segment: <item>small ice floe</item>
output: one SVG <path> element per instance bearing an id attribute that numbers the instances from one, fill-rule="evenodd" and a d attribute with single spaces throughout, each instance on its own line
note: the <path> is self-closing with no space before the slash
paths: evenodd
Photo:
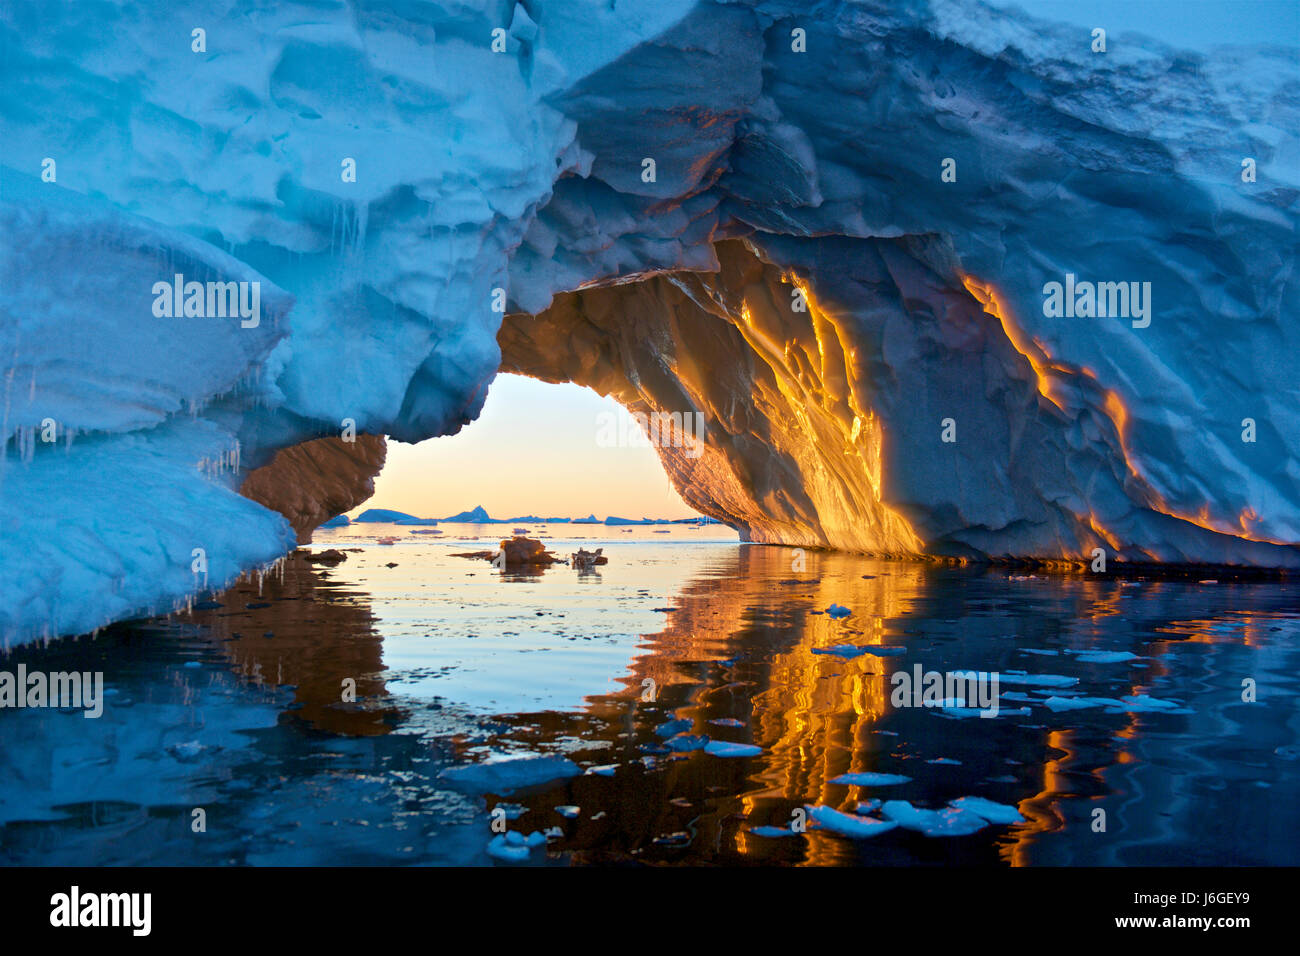
<path id="1" fill-rule="evenodd" d="M 168 753 L 181 762 L 191 762 L 196 760 L 207 751 L 213 751 L 221 749 L 220 747 L 206 746 L 196 740 L 169 745 L 165 748 Z"/>
<path id="2" fill-rule="evenodd" d="M 877 656 L 896 656 L 904 654 L 906 649 L 901 647 L 869 646 L 842 644 L 821 648 L 811 648 L 812 654 L 833 655 L 851 659 L 866 654 Z"/>
<path id="3" fill-rule="evenodd" d="M 1193 712 L 1189 709 L 1185 708 L 1178 702 L 1139 695 L 1134 695 L 1121 698 L 1121 705 L 1118 709 L 1126 713 L 1148 713 L 1155 712 L 1187 714 Z"/>
<path id="4" fill-rule="evenodd" d="M 189 669 L 197 669 L 202 667 L 202 663 L 199 661 L 186 661 L 183 666 Z"/>
<path id="5" fill-rule="evenodd" d="M 922 833 L 930 837 L 962 836 L 977 832 L 989 825 L 989 821 L 971 810 L 952 807 L 936 810 L 919 809 L 906 800 L 892 800 L 884 803 L 881 810 L 887 819 L 906 829 Z"/>
<path id="6" fill-rule="evenodd" d="M 1010 691 L 1001 694 L 999 699 L 1025 703 L 1032 702 L 1039 702 L 1038 698 L 1033 697 L 1026 693 Z"/>
<path id="7" fill-rule="evenodd" d="M 852 614 L 851 610 L 846 607 L 833 603 L 824 612 L 829 616 L 836 619 L 841 619 L 846 618 Z"/>
<path id="8" fill-rule="evenodd" d="M 709 719 L 709 723 L 719 726 L 740 728 L 746 726 L 742 721 L 732 718 Z"/>
<path id="9" fill-rule="evenodd" d="M 1026 822 L 1016 807 L 999 803 L 980 797 L 968 796 L 948 802 L 950 807 L 971 812 L 995 824 L 1010 824 Z"/>
<path id="10" fill-rule="evenodd" d="M 1017 648 L 1021 653 L 1045 656 L 1056 656 L 1060 653 L 1055 650 L 1034 648 Z"/>
<path id="11" fill-rule="evenodd" d="M 1076 659 L 1085 663 L 1101 664 L 1125 662 L 1138 659 L 1138 655 L 1129 652 L 1119 651 L 1107 651 L 1085 650 L 1083 651 L 1067 651 L 1067 653 L 1076 655 Z"/>
<path id="12" fill-rule="evenodd" d="M 925 763 L 935 765 L 947 765 L 958 766 L 962 765 L 962 761 L 949 758 L 941 757 L 927 760 Z"/>
<path id="13" fill-rule="evenodd" d="M 1030 707 L 1012 708 L 999 707 L 995 714 L 990 710 L 967 706 L 968 702 L 961 698 L 947 698 L 928 707 L 940 716 L 952 719 L 985 718 L 989 719 L 1006 716 L 1029 715 L 1031 711 Z"/>
<path id="14" fill-rule="evenodd" d="M 606 777 L 613 777 L 619 765 L 615 764 L 588 767 L 585 772 L 588 775 L 596 775 Z M 599 817 L 593 817 L 594 820 Z"/>
<path id="15" fill-rule="evenodd" d="M 904 775 L 873 772 L 860 772 L 856 773 L 845 773 L 833 778 L 829 782 L 835 784 L 863 786 L 886 786 L 897 785 L 910 782 L 912 778 Z"/>
<path id="16" fill-rule="evenodd" d="M 732 743 L 714 740 L 709 742 L 703 749 L 707 753 L 713 756 L 727 758 L 756 756 L 762 753 L 762 749 L 757 746 L 739 743 Z"/>
<path id="17" fill-rule="evenodd" d="M 539 786 L 578 775 L 582 772 L 579 766 L 566 758 L 554 755 L 524 755 L 496 757 L 480 763 L 447 768 L 439 773 L 438 780 L 455 790 L 470 793 L 492 793 L 503 794 L 527 787 Z"/>
<path id="18" fill-rule="evenodd" d="M 526 836 L 518 831 L 509 831 L 492 838 L 487 847 L 487 853 L 494 858 L 514 862 L 527 861 L 531 849 L 543 845 L 547 842 L 546 834 L 536 830 Z"/>
<path id="19" fill-rule="evenodd" d="M 676 752 L 689 752 L 704 749 L 711 739 L 705 735 L 680 734 L 666 740 L 666 746 Z"/>
<path id="20" fill-rule="evenodd" d="M 689 731 L 693 725 L 692 719 L 678 719 L 670 720 L 657 726 L 654 731 L 658 736 L 668 738 Z"/>
<path id="21" fill-rule="evenodd" d="M 865 801 L 858 801 L 854 808 L 854 812 L 858 814 L 865 814 L 873 812 L 879 809 L 883 801 L 879 798 L 872 798 Z"/>
<path id="22" fill-rule="evenodd" d="M 676 832 L 657 837 L 652 840 L 652 844 L 657 846 L 673 848 L 681 848 L 689 845 L 693 839 L 690 833 L 683 831 L 676 831 Z"/>
<path id="23" fill-rule="evenodd" d="M 1113 707 L 1120 706 L 1120 701 L 1111 698 L 1089 697 L 1071 697 L 1051 696 L 1040 702 L 1054 712 L 1087 709 L 1099 707 Z"/>
<path id="24" fill-rule="evenodd" d="M 793 829 L 771 826 L 760 826 L 749 828 L 748 832 L 761 837 L 770 838 L 779 838 L 799 836 L 803 835 L 792 830 Z"/>
<path id="25" fill-rule="evenodd" d="M 493 811 L 500 810 L 507 820 L 514 820 L 519 818 L 528 812 L 528 808 L 520 804 L 508 803 L 498 803 L 493 807 Z"/>
<path id="26" fill-rule="evenodd" d="M 880 820 L 854 814 L 846 814 L 827 806 L 806 806 L 809 817 L 819 827 L 850 838 L 859 839 L 871 838 L 893 829 L 899 825 L 896 821 Z"/>
<path id="27" fill-rule="evenodd" d="M 1017 684 L 1025 686 L 1054 687 L 1066 687 L 1078 684 L 1079 678 L 1059 675 L 1041 674 L 1029 674 L 1023 671 L 1013 670 L 999 672 L 1000 683 Z"/>
<path id="28" fill-rule="evenodd" d="M 580 807 L 571 805 L 561 805 L 554 808 L 557 813 L 568 819 L 573 819 L 577 818 L 580 812 Z"/>

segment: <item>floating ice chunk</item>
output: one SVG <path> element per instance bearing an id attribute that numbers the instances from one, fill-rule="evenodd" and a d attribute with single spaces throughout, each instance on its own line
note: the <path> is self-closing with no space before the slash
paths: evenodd
<path id="1" fill-rule="evenodd" d="M 917 831 L 931 837 L 946 836 L 961 836 L 977 832 L 987 826 L 989 821 L 970 810 L 953 807 L 937 810 L 918 809 L 906 800 L 892 800 L 884 803 L 881 809 L 885 817 L 906 829 Z"/>
<path id="2" fill-rule="evenodd" d="M 851 610 L 846 607 L 833 603 L 826 609 L 825 613 L 833 618 L 840 619 L 845 618 L 851 615 Z"/>
<path id="3" fill-rule="evenodd" d="M 889 786 L 910 782 L 912 778 L 904 775 L 873 772 L 859 772 L 857 773 L 845 773 L 831 779 L 830 783 L 838 784 L 864 786 Z"/>
<path id="4" fill-rule="evenodd" d="M 1021 815 L 1016 807 L 997 803 L 981 797 L 968 796 L 950 801 L 949 806 L 957 809 L 971 812 L 991 823 L 1002 824 L 1022 823 L 1026 821 Z"/>
<path id="5" fill-rule="evenodd" d="M 705 735 L 698 735 L 680 734 L 666 741 L 666 746 L 677 752 L 689 752 L 706 748 L 711 738 Z"/>
<path id="6" fill-rule="evenodd" d="M 1018 650 L 1022 653 L 1046 656 L 1056 656 L 1060 653 L 1056 650 L 1032 648 L 1019 648 Z"/>
<path id="7" fill-rule="evenodd" d="M 1100 664 L 1123 662 L 1138 659 L 1138 655 L 1129 652 L 1119 651 L 1067 651 L 1075 655 L 1080 662 Z"/>
<path id="8" fill-rule="evenodd" d="M 519 862 L 526 861 L 529 857 L 529 847 L 523 845 L 522 840 L 512 841 L 507 838 L 514 836 L 520 836 L 512 831 L 510 833 L 497 835 L 487 844 L 487 853 L 494 858 L 512 862 Z"/>
<path id="9" fill-rule="evenodd" d="M 566 758 L 553 755 L 527 755 L 492 758 L 481 763 L 449 768 L 439 772 L 438 779 L 454 789 L 470 793 L 508 793 L 523 788 L 537 786 L 579 775 L 582 769 Z"/>
<path id="10" fill-rule="evenodd" d="M 1089 697 L 1071 697 L 1051 696 L 1040 702 L 1054 712 L 1095 708 L 1100 707 L 1114 707 L 1121 706 L 1119 701 L 1111 698 Z"/>
<path id="11" fill-rule="evenodd" d="M 714 740 L 707 743 L 704 749 L 706 753 L 719 757 L 747 757 L 756 756 L 762 753 L 762 749 L 757 746 L 739 743 L 732 743 Z"/>
<path id="12" fill-rule="evenodd" d="M 735 727 L 743 727 L 746 725 L 742 721 L 731 718 L 720 718 L 718 719 L 712 719 L 708 722 L 718 726 Z"/>
<path id="13" fill-rule="evenodd" d="M 1000 695 L 1000 699 L 1005 700 L 1009 700 L 1019 702 L 1038 702 L 1037 698 L 1031 697 L 1028 693 L 1009 691 Z"/>
<path id="14" fill-rule="evenodd" d="M 897 656 L 905 653 L 906 649 L 901 647 L 869 646 L 842 644 L 821 648 L 812 648 L 812 653 L 817 654 L 838 656 L 848 658 L 852 658 L 866 654 L 877 656 Z"/>
<path id="15" fill-rule="evenodd" d="M 990 718 L 1019 715 L 1027 715 L 1032 712 L 1029 707 L 1015 708 L 1007 708 L 999 707 L 996 713 L 988 710 L 966 706 L 967 701 L 957 698 L 948 698 L 931 707 L 933 711 L 944 717 L 955 719 L 980 718 Z"/>
<path id="16" fill-rule="evenodd" d="M 692 728 L 693 724 L 691 719 L 680 719 L 670 720 L 659 725 L 655 729 L 656 735 L 667 738 L 688 731 Z"/>
<path id="17" fill-rule="evenodd" d="M 854 812 L 858 814 L 865 814 L 873 812 L 881 807 L 883 801 L 879 798 L 871 798 L 864 801 L 857 801 L 854 808 Z"/>
<path id="18" fill-rule="evenodd" d="M 870 838 L 893 829 L 898 826 L 897 822 L 880 820 L 844 813 L 825 806 L 806 806 L 809 816 L 818 826 L 842 835 L 856 839 Z"/>
<path id="19" fill-rule="evenodd" d="M 615 764 L 610 765 L 594 766 L 586 769 L 585 773 L 589 775 L 597 775 L 607 777 L 613 777 L 619 765 Z"/>
<path id="20" fill-rule="evenodd" d="M 962 761 L 954 759 L 941 757 L 927 760 L 926 763 L 936 765 L 949 765 L 958 766 L 962 765 Z"/>
<path id="21" fill-rule="evenodd" d="M 779 838 L 797 836 L 802 835 L 790 829 L 786 828 L 771 826 L 750 827 L 748 833 L 763 837 L 772 838 Z"/>
<path id="22" fill-rule="evenodd" d="M 1017 684 L 1028 686 L 1055 687 L 1066 687 L 1078 684 L 1079 678 L 1059 675 L 1041 674 L 1029 674 L 1023 671 L 1013 670 L 999 672 L 1000 683 Z"/>
<path id="23" fill-rule="evenodd" d="M 580 812 L 580 807 L 571 805 L 561 805 L 554 808 L 557 813 L 566 818 L 571 819 L 577 818 Z"/>
<path id="24" fill-rule="evenodd" d="M 1120 709 L 1128 713 L 1157 712 L 1180 713 L 1189 713 L 1190 711 L 1177 702 L 1139 695 L 1122 697 Z"/>

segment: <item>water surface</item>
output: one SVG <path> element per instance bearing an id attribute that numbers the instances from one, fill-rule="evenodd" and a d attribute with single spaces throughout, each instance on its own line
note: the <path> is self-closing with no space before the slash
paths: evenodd
<path id="1" fill-rule="evenodd" d="M 1300 669 L 1300 602 L 1290 582 L 1119 579 L 887 562 L 840 554 L 738 544 L 726 528 L 529 526 L 558 553 L 602 546 L 611 561 L 590 574 L 559 565 L 533 574 L 503 573 L 452 553 L 490 548 L 510 527 L 441 525 L 439 536 L 397 526 L 355 526 L 318 533 L 312 550 L 359 548 L 334 568 L 293 559 L 278 571 L 214 597 L 218 605 L 12 653 L 0 669 L 103 670 L 110 693 L 100 720 L 55 710 L 0 710 L 0 860 L 14 864 L 508 864 L 487 854 L 496 807 L 512 832 L 552 831 L 552 839 L 524 854 L 529 866 L 627 862 L 821 865 L 1300 864 L 1300 793 L 1296 699 Z M 765 836 L 820 805 L 876 819 L 878 799 L 937 809 L 968 795 L 1015 808 L 1023 823 L 991 823 L 963 837 L 900 828 L 857 840 L 817 827 L 785 837 Z M 919 665 L 926 671 L 978 670 L 1005 674 L 998 716 L 988 719 L 893 704 L 890 674 Z M 512 793 L 481 793 L 450 783 L 444 771 L 506 755 L 563 755 L 582 773 Z M 688 748 L 703 738 L 758 746 L 755 757 L 724 757 Z M 886 786 L 832 783 L 840 774 L 872 772 L 909 778 Z M 902 649 L 888 656 L 814 653 L 840 644 Z M 1075 709 L 1083 697 L 1123 703 Z M 194 808 L 205 810 L 206 831 L 194 832 Z M 852 612 L 842 619 L 823 613 L 833 602 Z M 1243 681 L 1253 682 L 1257 700 L 1243 702 Z M 342 700 L 349 679 L 358 699 Z"/>

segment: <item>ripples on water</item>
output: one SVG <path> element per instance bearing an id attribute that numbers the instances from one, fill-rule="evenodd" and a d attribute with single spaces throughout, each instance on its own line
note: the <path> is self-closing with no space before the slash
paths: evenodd
<path id="1" fill-rule="evenodd" d="M 527 856 L 532 865 L 630 862 L 748 864 L 1298 864 L 1300 772 L 1296 695 L 1300 665 L 1300 603 L 1289 581 L 1184 581 L 1036 575 L 880 561 L 808 551 L 798 572 L 793 549 L 738 545 L 721 529 L 552 529 L 555 534 L 589 533 L 611 559 L 594 574 L 557 566 L 535 575 L 504 574 L 450 553 L 483 548 L 508 529 L 444 526 L 442 537 L 381 525 L 319 532 L 313 549 L 362 547 L 334 569 L 292 560 L 260 586 L 247 582 L 215 598 L 221 606 L 13 652 L 0 669 L 102 670 L 110 692 L 102 719 L 49 710 L 0 710 L 0 861 L 48 864 L 490 864 L 491 810 L 501 806 L 512 831 L 563 831 Z M 1025 821 L 949 838 L 898 829 L 856 842 L 821 829 L 782 839 L 754 835 L 752 826 L 785 827 L 806 804 L 852 812 L 878 798 L 937 808 L 967 795 L 1015 806 Z M 889 674 L 919 664 L 926 670 L 1025 671 L 1079 679 L 1064 690 L 1004 683 L 999 717 L 954 719 L 942 710 L 892 707 Z M 511 795 L 460 793 L 438 778 L 440 771 L 504 754 L 561 754 L 584 768 L 613 767 Z M 670 730 L 761 746 L 759 757 L 731 758 L 668 749 Z M 1169 712 L 1128 712 L 1109 707 L 1054 711 L 1040 702 L 1052 696 L 1166 700 Z M 901 657 L 816 655 L 812 650 L 846 643 L 904 647 Z M 841 773 L 872 771 L 911 778 L 886 788 L 831 783 Z M 1096 664 L 1079 650 L 1132 652 L 1136 659 Z M 343 679 L 357 681 L 357 703 L 341 703 Z M 206 810 L 207 832 L 191 831 L 193 808 Z M 853 612 L 843 620 L 819 613 L 834 602 Z M 1242 702 L 1245 679 L 1256 682 L 1258 702 Z M 566 556 L 575 541 L 558 537 L 547 544 Z M 1105 810 L 1106 832 L 1094 832 L 1095 809 Z M 393 547 L 373 544 L 382 533 L 403 538 Z M 554 807 L 579 807 L 571 820 Z"/>

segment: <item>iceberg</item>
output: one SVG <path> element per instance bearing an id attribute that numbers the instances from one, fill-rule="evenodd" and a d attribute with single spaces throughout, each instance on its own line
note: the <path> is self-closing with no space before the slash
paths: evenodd
<path id="1" fill-rule="evenodd" d="M 1300 286 L 1296 282 L 1298 88 L 1294 45 L 1178 50 L 1153 41 L 1115 43 L 1100 63 L 1075 28 L 969 0 L 834 2 L 812 8 L 786 0 L 468 5 L 377 0 L 360 7 L 288 1 L 251 17 L 211 0 L 145 0 L 127 7 L 12 0 L 0 10 L 0 434 L 0 643 L 14 644 L 173 609 L 279 557 L 370 495 L 388 441 L 418 442 L 472 425 L 499 371 L 586 385 L 643 415 L 692 416 L 697 436 L 656 449 L 686 504 L 755 542 L 953 559 L 1229 565 L 1300 568 Z"/>

